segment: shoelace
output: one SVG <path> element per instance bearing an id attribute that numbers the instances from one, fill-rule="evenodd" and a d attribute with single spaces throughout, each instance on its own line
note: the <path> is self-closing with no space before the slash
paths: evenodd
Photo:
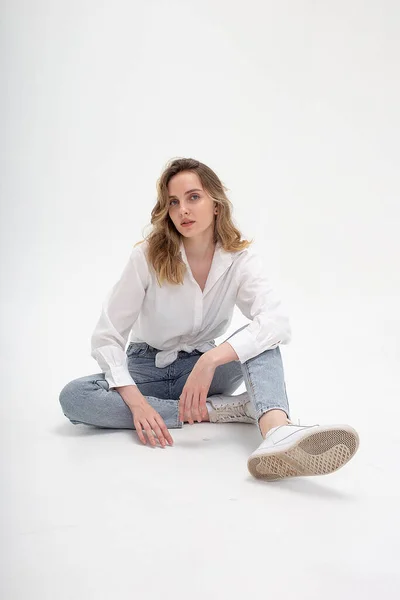
<path id="1" fill-rule="evenodd" d="M 250 417 L 250 415 L 246 413 L 245 406 L 241 403 L 231 403 L 229 404 L 220 406 L 215 408 L 216 411 L 230 418 L 241 417 Z"/>

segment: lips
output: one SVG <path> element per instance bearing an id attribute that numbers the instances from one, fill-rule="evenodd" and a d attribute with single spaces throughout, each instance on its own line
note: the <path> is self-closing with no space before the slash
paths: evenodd
<path id="1" fill-rule="evenodd" d="M 180 224 L 183 225 L 185 225 L 190 224 L 195 222 L 193 221 L 184 221 Z"/>

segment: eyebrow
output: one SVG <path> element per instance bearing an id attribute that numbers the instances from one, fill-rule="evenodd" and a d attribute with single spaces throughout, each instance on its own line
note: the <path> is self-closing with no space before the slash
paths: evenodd
<path id="1" fill-rule="evenodd" d="M 187 191 L 186 191 L 184 195 L 186 195 L 192 192 L 197 191 L 201 192 L 203 190 L 197 189 L 192 189 Z M 169 199 L 176 198 L 178 197 L 176 196 L 169 196 Z"/>

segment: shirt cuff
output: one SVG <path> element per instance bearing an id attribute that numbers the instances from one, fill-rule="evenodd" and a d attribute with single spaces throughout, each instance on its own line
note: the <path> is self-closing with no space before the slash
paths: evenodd
<path id="1" fill-rule="evenodd" d="M 110 389 L 117 387 L 131 385 L 136 385 L 135 381 L 134 381 L 126 367 L 123 365 L 121 366 L 115 366 L 111 369 L 105 373 L 105 379 L 108 384 Z"/>
<path id="2" fill-rule="evenodd" d="M 239 360 L 242 364 L 248 360 L 260 354 L 267 349 L 274 349 L 282 342 L 278 341 L 267 348 L 262 348 L 257 345 L 255 341 L 252 333 L 248 331 L 248 328 L 245 328 L 235 334 L 226 341 L 232 346 L 238 356 Z"/>

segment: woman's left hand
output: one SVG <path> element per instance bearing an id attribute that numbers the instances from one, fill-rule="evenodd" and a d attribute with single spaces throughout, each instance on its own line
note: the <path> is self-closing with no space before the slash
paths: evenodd
<path id="1" fill-rule="evenodd" d="M 207 416 L 207 410 L 206 405 L 207 395 L 213 379 L 216 367 L 208 359 L 205 352 L 196 363 L 189 376 L 182 391 L 179 402 L 179 417 L 180 421 L 187 421 L 191 424 L 194 424 L 194 420 L 200 421 Z"/>

